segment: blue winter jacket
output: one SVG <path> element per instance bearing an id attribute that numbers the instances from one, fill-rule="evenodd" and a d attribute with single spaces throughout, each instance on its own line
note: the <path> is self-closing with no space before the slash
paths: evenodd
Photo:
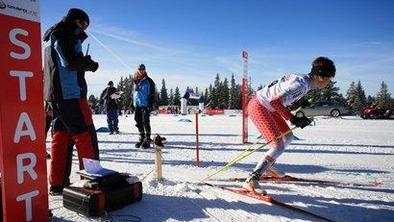
<path id="1" fill-rule="evenodd" d="M 46 101 L 57 101 L 65 99 L 73 99 L 86 98 L 87 94 L 87 86 L 85 78 L 85 71 L 96 71 L 98 67 L 97 63 L 91 60 L 90 56 L 83 55 L 81 43 L 87 38 L 86 33 L 74 23 L 64 19 L 47 30 L 44 36 L 44 41 L 49 41 L 50 45 L 45 48 L 44 69 L 44 95 Z"/>
<path id="2" fill-rule="evenodd" d="M 146 77 L 137 83 L 135 83 L 135 85 L 133 95 L 133 103 L 134 107 L 143 107 L 154 108 L 155 100 L 155 84 L 152 79 L 147 76 Z"/>

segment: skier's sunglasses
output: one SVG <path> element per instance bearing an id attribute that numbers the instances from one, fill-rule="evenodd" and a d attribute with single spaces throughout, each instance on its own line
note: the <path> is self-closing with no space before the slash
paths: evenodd
<path id="1" fill-rule="evenodd" d="M 334 79 L 334 77 L 320 76 L 319 75 L 320 80 L 323 80 L 321 81 L 329 79 L 332 83 Z"/>

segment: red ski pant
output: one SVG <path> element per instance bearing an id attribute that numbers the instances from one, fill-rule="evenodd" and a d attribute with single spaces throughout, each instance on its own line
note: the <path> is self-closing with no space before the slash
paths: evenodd
<path id="1" fill-rule="evenodd" d="M 273 141 L 269 150 L 265 153 L 264 158 L 260 161 L 256 167 L 257 169 L 261 162 L 267 159 L 271 162 L 273 162 L 282 154 L 284 150 L 286 145 L 290 143 L 293 136 L 291 133 L 287 134 L 285 137 L 277 139 L 281 134 L 286 133 L 289 129 L 289 127 L 284 119 L 276 112 L 272 112 L 260 104 L 257 97 L 253 97 L 250 101 L 248 105 L 248 114 L 250 118 L 264 139 L 268 142 Z"/>
<path id="2" fill-rule="evenodd" d="M 54 115 L 53 126 L 53 131 L 51 149 L 51 159 L 49 181 L 51 185 L 61 185 L 65 186 L 69 184 L 69 176 L 71 168 L 72 144 L 75 144 L 78 153 L 79 163 L 79 168 L 84 169 L 82 158 L 99 159 L 97 138 L 92 119 L 92 114 L 87 102 L 86 99 L 71 99 L 69 100 L 63 100 L 53 104 Z"/>

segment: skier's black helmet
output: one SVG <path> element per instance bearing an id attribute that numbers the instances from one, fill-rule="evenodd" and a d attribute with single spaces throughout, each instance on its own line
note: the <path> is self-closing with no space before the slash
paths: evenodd
<path id="1" fill-rule="evenodd" d="M 326 57 L 318 57 L 312 62 L 312 66 L 310 74 L 308 74 L 312 76 L 315 75 L 326 77 L 335 77 L 336 72 L 336 68 L 333 61 Z"/>
<path id="2" fill-rule="evenodd" d="M 138 70 L 145 70 L 146 68 L 144 64 L 140 64 L 138 68 Z"/>
<path id="3" fill-rule="evenodd" d="M 76 8 L 71 8 L 68 12 L 65 19 L 69 22 L 72 22 L 79 19 L 81 20 L 85 20 L 89 26 L 90 22 L 89 17 L 86 12 L 80 9 Z"/>
<path id="4" fill-rule="evenodd" d="M 114 86 L 113 81 L 109 81 L 107 85 L 109 86 L 113 86 L 113 84 Z"/>

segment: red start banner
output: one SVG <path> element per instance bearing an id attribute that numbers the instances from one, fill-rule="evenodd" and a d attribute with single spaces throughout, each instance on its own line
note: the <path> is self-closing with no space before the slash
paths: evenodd
<path id="1" fill-rule="evenodd" d="M 25 221 L 44 222 L 48 221 L 48 193 L 44 134 L 43 86 L 41 51 L 41 40 L 39 6 L 39 0 L 0 0 L 0 81 L 1 85 L 0 90 L 0 163 L 2 203 L 2 221 L 6 222 Z"/>

